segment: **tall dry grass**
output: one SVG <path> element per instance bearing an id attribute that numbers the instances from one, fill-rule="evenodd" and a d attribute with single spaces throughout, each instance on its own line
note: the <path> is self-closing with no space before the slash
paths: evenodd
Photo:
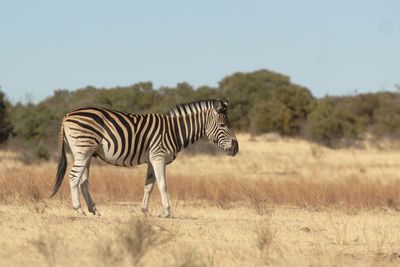
<path id="1" fill-rule="evenodd" d="M 254 208 L 258 213 L 263 214 L 269 205 L 291 205 L 303 207 L 335 207 L 370 208 L 388 207 L 396 209 L 400 208 L 399 198 L 400 194 L 400 182 L 395 180 L 384 181 L 364 179 L 356 176 L 345 178 L 337 181 L 331 180 L 316 180 L 300 178 L 287 180 L 259 179 L 258 180 L 221 177 L 209 177 L 177 175 L 168 179 L 168 189 L 172 202 L 181 201 L 203 201 L 227 210 L 234 205 L 248 205 Z M 47 200 L 50 194 L 53 184 L 52 178 L 54 173 L 46 168 L 38 167 L 27 173 L 25 168 L 15 168 L 11 170 L 3 170 L 0 174 L 0 198 L 2 202 L 35 202 Z M 101 167 L 94 174 L 90 181 L 90 189 L 95 201 L 141 201 L 143 194 L 143 177 L 129 176 L 112 167 Z M 55 198 L 69 201 L 70 197 L 68 177 L 66 177 L 62 188 Z M 151 201 L 159 201 L 159 196 L 156 187 Z"/>
<path id="2" fill-rule="evenodd" d="M 198 155 L 194 156 L 182 155 L 167 168 L 168 188 L 172 203 L 179 203 L 179 201 L 203 201 L 226 210 L 237 205 L 246 205 L 252 207 L 258 214 L 266 214 L 270 205 L 290 205 L 302 207 L 324 207 L 377 208 L 388 207 L 398 210 L 400 206 L 400 153 L 394 150 L 378 148 L 331 150 L 299 140 L 264 137 L 255 138 L 245 135 L 238 135 L 241 150 L 237 157 L 232 158 L 222 155 L 210 156 Z M 53 185 L 56 162 L 39 163 L 35 165 L 25 165 L 16 161 L 12 153 L 3 153 L 0 159 L 0 201 L 5 202 L 40 202 L 48 199 Z M 120 168 L 94 162 L 89 179 L 90 189 L 95 202 L 118 201 L 141 201 L 146 167 Z M 70 201 L 68 174 L 56 199 Z M 155 187 L 151 202 L 159 202 L 158 192 Z"/>

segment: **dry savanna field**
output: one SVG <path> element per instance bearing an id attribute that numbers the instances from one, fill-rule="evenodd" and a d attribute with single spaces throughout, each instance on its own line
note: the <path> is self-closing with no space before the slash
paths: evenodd
<path id="1" fill-rule="evenodd" d="M 2 150 L 0 159 L 0 266 L 291 266 L 400 266 L 400 146 L 394 143 L 366 143 L 363 147 L 333 150 L 300 140 L 284 139 L 271 135 L 256 137 L 242 134 L 238 136 L 240 153 L 233 158 L 221 154 L 211 155 L 182 153 L 167 169 L 167 175 L 173 219 L 158 218 L 161 204 L 156 187 L 150 201 L 150 215 L 144 216 L 140 210 L 146 166 L 123 168 L 106 165 L 95 160 L 91 169 L 90 184 L 92 195 L 102 215 L 77 216 L 71 208 L 68 177 L 64 181 L 61 190 L 53 199 L 49 199 L 55 174 L 56 162 L 47 162 L 25 165 L 18 161 L 15 153 Z"/>

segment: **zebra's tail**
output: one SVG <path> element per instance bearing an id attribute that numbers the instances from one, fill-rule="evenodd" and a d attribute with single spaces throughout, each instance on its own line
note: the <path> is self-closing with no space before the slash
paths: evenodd
<path id="1" fill-rule="evenodd" d="M 57 168 L 57 172 L 54 185 L 52 194 L 51 194 L 50 198 L 54 196 L 58 191 L 63 181 L 64 176 L 65 176 L 67 165 L 67 160 L 65 148 L 64 133 L 64 122 L 65 116 L 64 118 L 61 127 L 60 133 L 61 151 Z"/>

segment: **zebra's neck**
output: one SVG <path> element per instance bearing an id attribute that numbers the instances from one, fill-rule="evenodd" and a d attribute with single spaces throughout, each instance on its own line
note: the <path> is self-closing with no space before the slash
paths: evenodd
<path id="1" fill-rule="evenodd" d="M 198 140 L 205 134 L 206 126 L 208 121 L 208 117 L 212 107 L 212 101 L 199 101 L 191 103 L 179 105 L 170 110 L 169 115 L 171 117 L 173 125 L 175 137 L 175 141 L 178 151 L 179 151 L 194 143 Z"/>

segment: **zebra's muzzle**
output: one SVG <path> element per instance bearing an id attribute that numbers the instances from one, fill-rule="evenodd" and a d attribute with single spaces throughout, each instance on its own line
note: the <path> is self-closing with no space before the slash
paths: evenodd
<path id="1" fill-rule="evenodd" d="M 239 147 L 238 143 L 236 139 L 233 139 L 231 143 L 231 147 L 227 150 L 227 154 L 231 156 L 235 156 L 238 152 L 239 151 Z"/>

